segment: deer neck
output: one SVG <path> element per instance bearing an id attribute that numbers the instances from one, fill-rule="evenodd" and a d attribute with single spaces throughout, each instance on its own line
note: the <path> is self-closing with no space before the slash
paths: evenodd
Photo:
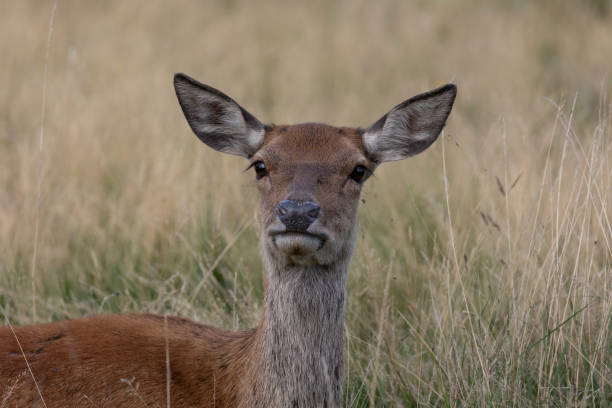
<path id="1" fill-rule="evenodd" d="M 346 284 L 354 238 L 343 255 L 329 266 L 301 266 L 276 261 L 266 253 L 267 283 L 264 312 L 258 328 L 257 352 L 253 390 L 256 403 L 252 406 L 313 407 L 318 406 L 335 407 L 341 405 L 343 368 L 344 326 Z"/>

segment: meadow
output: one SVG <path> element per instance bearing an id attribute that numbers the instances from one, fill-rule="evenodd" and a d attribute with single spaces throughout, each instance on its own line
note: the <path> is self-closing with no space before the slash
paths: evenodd
<path id="1" fill-rule="evenodd" d="M 256 193 L 246 161 L 212 151 L 196 139 L 183 118 L 172 87 L 172 74 L 182 71 L 229 94 L 261 120 L 278 124 L 316 121 L 336 125 L 367 126 L 405 98 L 452 81 L 458 85 L 458 96 L 445 131 L 433 147 L 413 159 L 382 165 L 366 185 L 360 210 L 359 240 L 350 275 L 347 301 L 345 402 L 347 407 L 612 406 L 612 100 L 612 4 L 607 0 L 531 2 L 525 1 L 326 1 L 87 2 L 59 0 L 50 32 L 53 1 L 0 2 L 0 312 L 5 323 L 24 325 L 104 313 L 147 312 L 176 315 L 227 328 L 247 328 L 256 324 L 262 305 L 263 279 L 258 244 Z"/>

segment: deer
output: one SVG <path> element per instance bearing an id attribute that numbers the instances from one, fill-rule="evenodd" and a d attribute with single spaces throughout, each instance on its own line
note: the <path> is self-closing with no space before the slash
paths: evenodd
<path id="1" fill-rule="evenodd" d="M 438 137 L 445 125 L 455 100 L 457 89 L 452 83 L 408 99 L 396 106 L 367 128 L 337 127 L 319 123 L 306 123 L 291 125 L 265 125 L 227 95 L 184 74 L 174 75 L 174 87 L 182 112 L 195 135 L 212 149 L 248 159 L 259 195 L 260 248 L 265 272 L 265 291 L 261 316 L 256 327 L 247 330 L 229 331 L 182 318 L 147 314 L 110 314 L 30 326 L 0 328 L 0 407 L 141 407 L 145 406 L 192 407 L 340 407 L 343 401 L 345 309 L 349 268 L 357 237 L 357 211 L 363 185 L 380 164 L 413 156 L 427 149 Z"/>

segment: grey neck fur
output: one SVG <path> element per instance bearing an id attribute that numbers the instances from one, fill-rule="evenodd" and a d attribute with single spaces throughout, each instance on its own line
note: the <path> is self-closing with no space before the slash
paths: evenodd
<path id="1" fill-rule="evenodd" d="M 264 250 L 268 280 L 264 313 L 258 332 L 256 359 L 252 378 L 246 380 L 252 382 L 253 407 L 340 407 L 342 402 L 345 297 L 347 276 L 354 243 L 352 238 L 340 258 L 331 265 L 309 267 L 280 265 Z"/>

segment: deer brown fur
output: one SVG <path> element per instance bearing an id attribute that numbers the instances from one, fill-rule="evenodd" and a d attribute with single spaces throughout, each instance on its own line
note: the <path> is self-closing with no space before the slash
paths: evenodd
<path id="1" fill-rule="evenodd" d="M 261 246 L 267 281 L 263 314 L 258 325 L 250 330 L 233 332 L 203 325 L 181 318 L 134 314 L 101 316 L 42 325 L 0 329 L 0 407 L 57 407 L 72 406 L 121 407 L 165 406 L 168 392 L 171 407 L 339 407 L 342 402 L 345 296 L 350 261 L 355 244 L 357 210 L 362 184 L 380 163 L 417 154 L 434 142 L 443 127 L 452 107 L 456 92 L 453 84 L 410 99 L 397 106 L 367 129 L 341 128 L 312 123 L 289 126 L 265 126 L 225 94 L 178 73 L 175 77 L 175 90 L 190 127 L 202 141 L 214 149 L 248 158 L 255 169 L 257 187 L 260 193 Z"/>

